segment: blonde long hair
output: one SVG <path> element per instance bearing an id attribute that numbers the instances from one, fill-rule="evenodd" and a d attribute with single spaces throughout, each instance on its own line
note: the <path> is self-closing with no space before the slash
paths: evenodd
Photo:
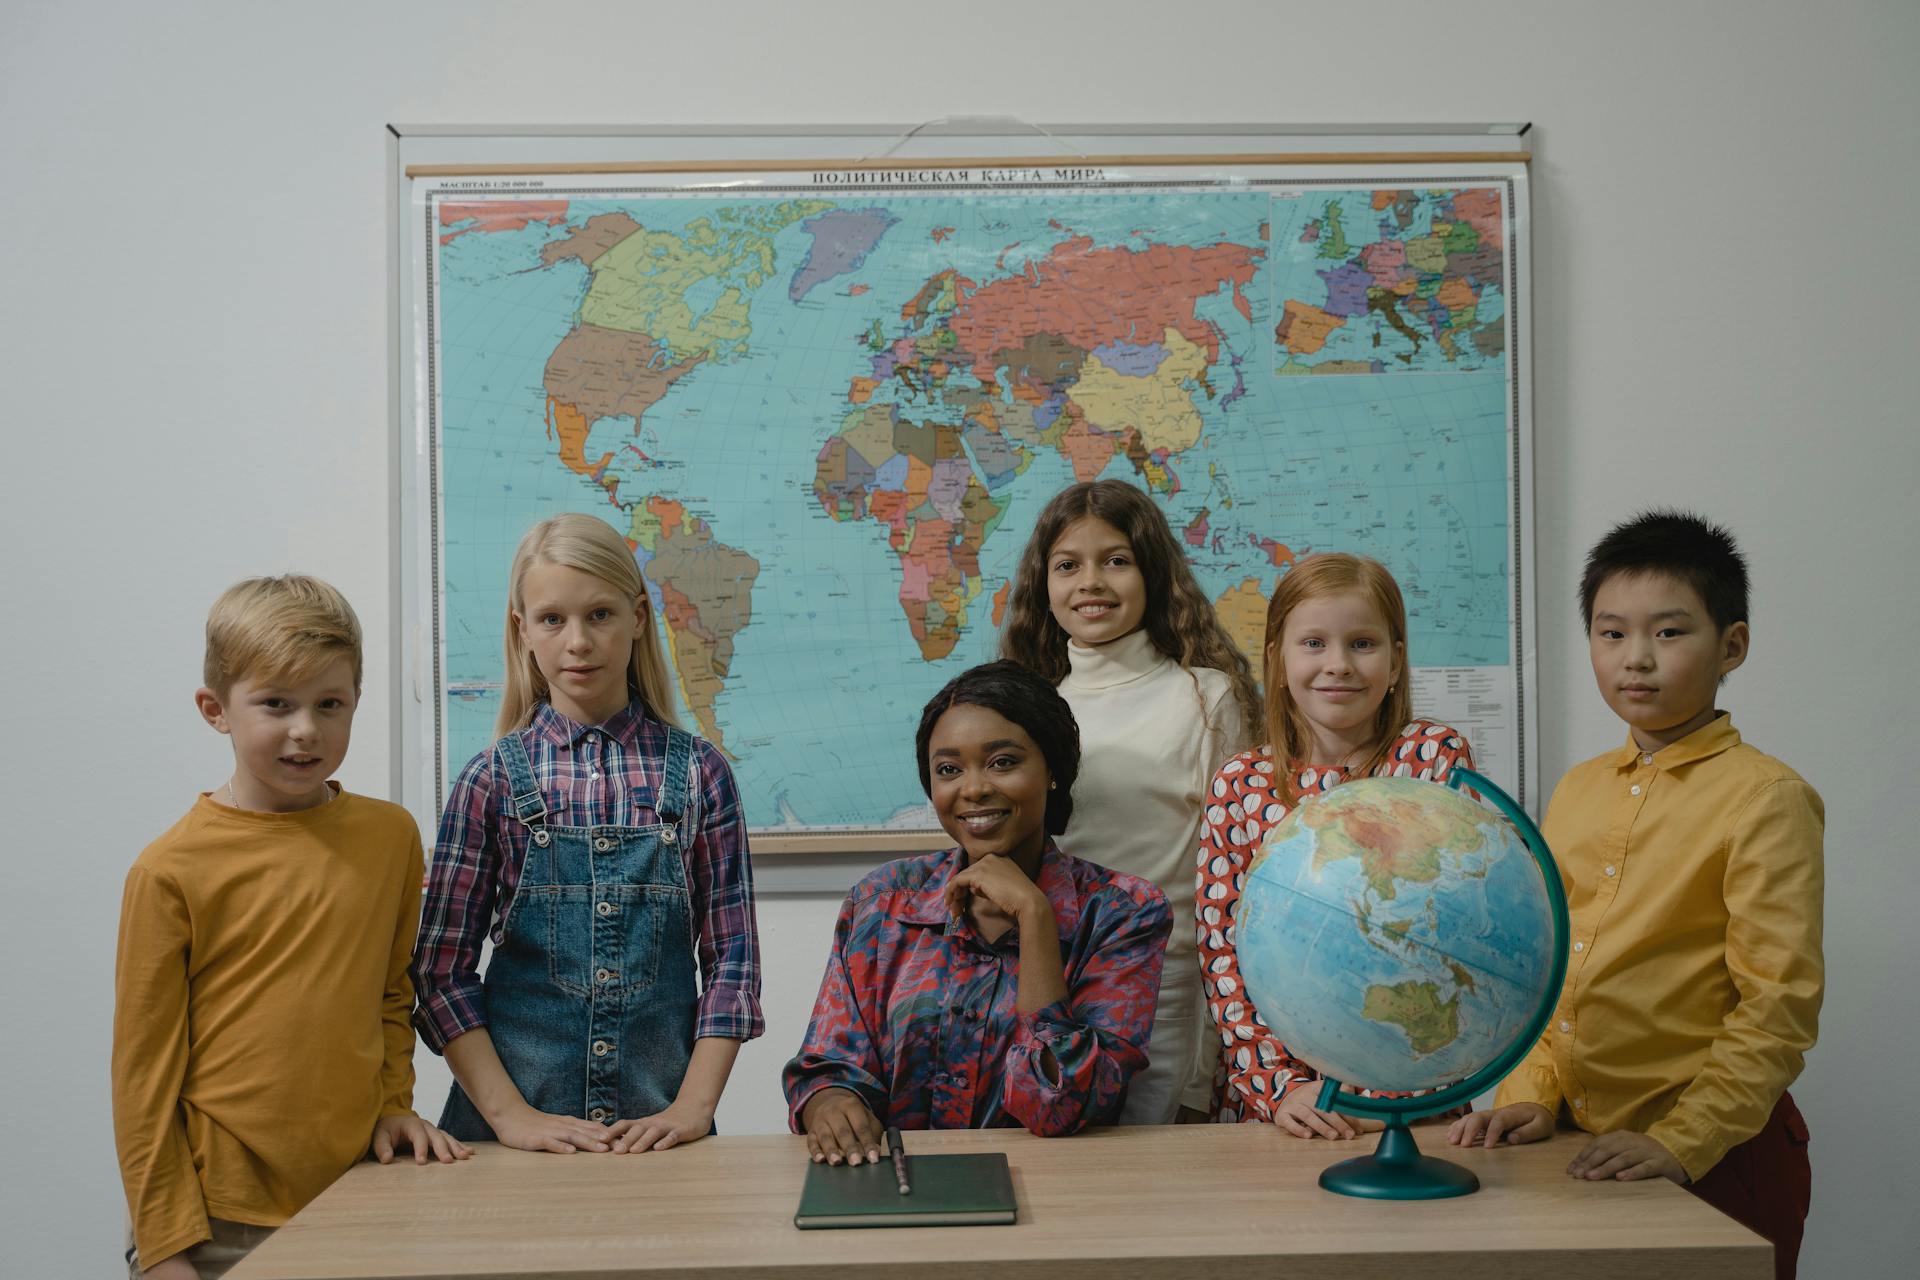
<path id="1" fill-rule="evenodd" d="M 535 705 L 549 696 L 549 687 L 532 654 L 521 639 L 514 615 L 522 611 L 524 580 L 528 569 L 538 562 L 586 572 L 636 601 L 646 617 L 646 624 L 635 637 L 627 673 L 629 696 L 639 698 L 650 715 L 669 724 L 677 724 L 666 665 L 652 621 L 651 597 L 630 545 L 607 523 L 590 515 L 567 513 L 539 522 L 522 538 L 512 561 L 505 625 L 505 680 L 495 732 L 498 737 L 529 724 Z"/>
<path id="2" fill-rule="evenodd" d="M 1269 601 L 1264 629 L 1266 689 L 1264 714 L 1265 740 L 1271 745 L 1281 770 L 1296 762 L 1308 762 L 1313 743 L 1311 726 L 1288 690 L 1281 639 L 1288 615 L 1305 601 L 1332 595 L 1359 594 L 1384 618 L 1400 664 L 1400 676 L 1378 708 L 1363 764 L 1349 772 L 1352 778 L 1367 776 L 1386 758 L 1392 743 L 1412 718 L 1405 607 L 1400 589 L 1391 573 L 1378 561 L 1345 553 L 1328 552 L 1305 556 L 1281 577 Z M 1292 772 L 1288 770 L 1289 788 L 1293 786 Z"/>
<path id="3" fill-rule="evenodd" d="M 999 652 L 1057 685 L 1069 673 L 1068 636 L 1051 612 L 1046 570 L 1051 550 L 1069 525 L 1090 515 L 1112 526 L 1128 540 L 1146 585 L 1146 606 L 1142 623 L 1155 649 L 1189 671 L 1202 667 L 1219 670 L 1230 682 L 1246 735 L 1262 722 L 1262 707 L 1249 662 L 1220 621 L 1214 605 L 1195 580 L 1187 559 L 1160 508 L 1143 491 L 1123 481 L 1106 480 L 1074 484 L 1058 493 L 1041 512 L 1018 565 Z"/>

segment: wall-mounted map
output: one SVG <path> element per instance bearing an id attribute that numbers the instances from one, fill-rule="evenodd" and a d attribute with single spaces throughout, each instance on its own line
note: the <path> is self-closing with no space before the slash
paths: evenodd
<path id="1" fill-rule="evenodd" d="M 941 169 L 794 174 L 718 189 L 715 178 L 551 179 L 508 193 L 457 183 L 419 183 L 418 351 L 437 552 L 431 600 L 438 786 L 492 737 L 509 554 L 528 524 L 562 509 L 597 513 L 626 534 L 650 582 L 687 723 L 730 754 L 755 828 L 818 833 L 929 828 L 910 747 L 920 705 L 953 673 L 993 656 L 1015 565 L 1033 517 L 1070 481 L 1117 476 L 1159 500 L 1230 628 L 1257 661 L 1266 595 L 1299 556 L 1344 549 L 1384 560 L 1407 591 L 1421 708 L 1467 728 L 1494 778 L 1514 787 L 1521 737 L 1518 663 L 1521 437 L 1514 357 L 1523 183 L 1509 176 L 1441 182 L 1205 170 L 1114 173 Z"/>

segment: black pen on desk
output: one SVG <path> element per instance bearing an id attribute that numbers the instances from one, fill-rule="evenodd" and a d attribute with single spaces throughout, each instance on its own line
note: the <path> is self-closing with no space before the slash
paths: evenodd
<path id="1" fill-rule="evenodd" d="M 887 1129 L 886 1136 L 891 1154 L 891 1158 L 901 1196 L 911 1194 L 911 1187 L 901 1131 L 896 1127 Z"/>

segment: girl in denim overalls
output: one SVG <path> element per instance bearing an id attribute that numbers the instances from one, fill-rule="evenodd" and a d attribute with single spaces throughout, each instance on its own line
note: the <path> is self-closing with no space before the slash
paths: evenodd
<path id="1" fill-rule="evenodd" d="M 644 580 L 626 540 L 598 518 L 566 514 L 539 524 L 523 538 L 512 564 L 506 632 L 507 664 L 496 743 L 463 768 L 442 815 L 415 962 L 416 1024 L 429 1047 L 445 1054 L 457 1081 L 440 1122 L 451 1134 L 528 1149 L 657 1151 L 706 1135 L 740 1043 L 762 1033 L 758 953 L 744 825 L 730 770 L 718 750 L 671 723 L 670 694 Z M 477 973 L 482 943 L 495 944 L 484 982 Z"/>

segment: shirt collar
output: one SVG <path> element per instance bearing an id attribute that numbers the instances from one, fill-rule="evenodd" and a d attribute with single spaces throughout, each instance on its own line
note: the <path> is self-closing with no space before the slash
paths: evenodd
<path id="1" fill-rule="evenodd" d="M 1665 770 L 1700 761 L 1722 753 L 1740 744 L 1741 736 L 1733 726 L 1729 713 L 1720 712 L 1708 723 L 1682 739 L 1652 754 L 1652 762 Z M 1615 758 L 1615 767 L 1624 770 L 1636 765 L 1646 753 L 1634 740 L 1630 731 L 1625 744 Z"/>
<path id="2" fill-rule="evenodd" d="M 589 734 L 596 731 L 619 742 L 631 744 L 641 723 L 647 718 L 643 702 L 636 698 L 604 721 L 596 725 L 582 725 L 554 708 L 550 702 L 543 700 L 537 704 L 529 727 L 557 747 L 568 748 L 575 746 Z"/>
<path id="3" fill-rule="evenodd" d="M 945 889 L 953 877 L 968 865 L 965 850 L 956 846 L 945 854 L 935 872 L 920 891 L 900 896 L 890 912 L 903 922 L 928 926 L 952 926 L 956 920 L 944 902 Z M 1077 928 L 1081 907 L 1079 887 L 1072 873 L 1067 856 L 1061 853 L 1049 837 L 1043 849 L 1037 884 L 1050 902 L 1061 938 L 1071 937 Z"/>

